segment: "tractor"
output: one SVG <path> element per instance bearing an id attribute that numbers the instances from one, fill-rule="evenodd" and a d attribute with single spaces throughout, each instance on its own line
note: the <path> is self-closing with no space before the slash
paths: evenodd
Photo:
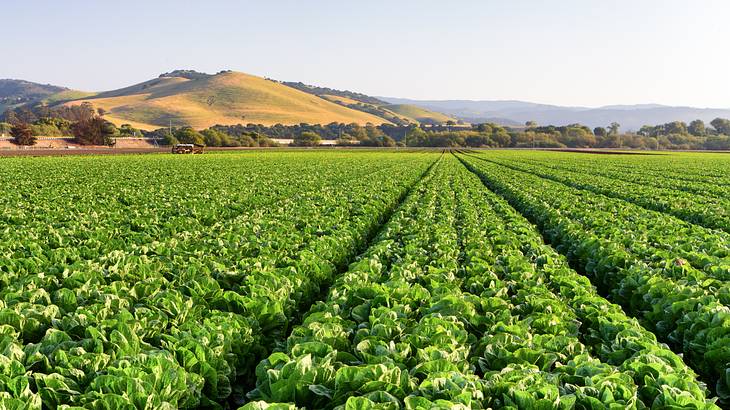
<path id="1" fill-rule="evenodd" d="M 172 149 L 172 154 L 203 154 L 204 152 L 205 145 L 197 144 L 175 144 Z"/>

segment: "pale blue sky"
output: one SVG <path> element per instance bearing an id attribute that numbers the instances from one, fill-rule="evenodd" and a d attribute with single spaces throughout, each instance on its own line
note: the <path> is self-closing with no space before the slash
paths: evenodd
<path id="1" fill-rule="evenodd" d="M 610 104 L 656 103 L 730 108 L 730 0 L 620 0 L 388 1 L 380 0 L 356 1 L 221 1 L 170 1 L 0 0 L 0 78 L 19 78 L 89 90 L 107 90 L 141 82 L 171 69 L 188 68 L 209 72 L 231 69 L 283 80 L 297 81 L 379 95 L 426 99 L 518 99 L 553 104 L 596 106 Z"/>

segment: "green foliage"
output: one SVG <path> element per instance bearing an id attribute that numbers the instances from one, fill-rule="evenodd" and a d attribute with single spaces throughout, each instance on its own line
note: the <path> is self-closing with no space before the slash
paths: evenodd
<path id="1" fill-rule="evenodd" d="M 64 136 L 64 133 L 54 125 L 42 124 L 32 124 L 30 127 L 31 131 L 34 136 L 59 137 Z"/>
<path id="2" fill-rule="evenodd" d="M 710 123 L 716 132 L 723 135 L 730 136 L 730 120 L 721 118 L 716 118 Z"/>
<path id="3" fill-rule="evenodd" d="M 347 146 L 356 145 L 358 142 L 354 137 L 349 134 L 345 133 L 340 136 L 336 141 L 337 145 L 343 146 Z"/>
<path id="4" fill-rule="evenodd" d="M 511 140 L 510 136 L 504 128 L 496 124 L 490 123 L 476 125 L 476 127 L 463 129 L 460 126 L 453 130 L 449 127 L 439 128 L 427 131 L 419 127 L 412 127 L 408 132 L 406 144 L 410 146 L 437 147 L 489 147 L 508 146 Z"/>
<path id="5" fill-rule="evenodd" d="M 272 351 L 301 311 L 313 303 L 342 267 L 352 260 L 436 156 L 432 154 L 403 156 L 387 153 L 252 152 L 205 155 L 190 161 L 171 155 L 67 157 L 61 158 L 6 158 L 0 183 L 4 198 L 11 202 L 4 222 L 14 225 L 0 245 L 2 250 L 0 282 L 0 408 L 219 408 L 239 402 L 243 383 L 253 376 L 256 363 Z"/>
<path id="6" fill-rule="evenodd" d="M 255 389 L 248 396 L 257 403 L 288 403 L 299 408 L 369 409 L 474 408 L 646 408 L 677 403 L 696 408 L 716 409 L 696 375 L 674 354 L 616 306 L 600 297 L 587 279 L 569 268 L 567 260 L 545 244 L 532 225 L 486 187 L 452 155 L 443 157 L 418 184 L 363 255 L 331 287 L 325 302 L 312 306 L 300 326 L 295 327 L 280 350 L 258 364 Z"/>
<path id="7" fill-rule="evenodd" d="M 675 157 L 673 161 L 643 161 L 664 167 L 659 173 L 651 167 L 632 169 L 625 166 L 633 161 L 623 158 L 598 160 L 603 166 L 590 165 L 590 174 L 574 166 L 582 160 L 561 155 L 561 162 L 572 161 L 573 165 L 559 166 L 545 158 L 541 161 L 525 163 L 521 154 L 502 155 L 483 158 L 465 157 L 465 161 L 482 176 L 487 185 L 506 198 L 540 227 L 554 245 L 568 254 L 575 265 L 583 269 L 599 289 L 637 318 L 661 340 L 683 354 L 686 361 L 712 385 L 722 401 L 727 403 L 724 380 L 730 358 L 726 349 L 719 348 L 730 333 L 724 306 L 730 278 L 726 260 L 729 234 L 720 230 L 707 229 L 699 225 L 728 228 L 725 194 L 716 190 L 705 192 L 701 180 L 707 163 L 692 165 L 697 157 Z M 652 358 L 640 361 L 623 362 L 625 367 L 641 377 L 657 364 Z M 643 184 L 644 172 L 653 173 L 651 185 Z M 603 168 L 614 161 L 621 163 L 611 173 Z M 673 173 L 674 177 L 693 178 L 684 183 L 667 179 Z M 682 402 L 683 397 L 676 397 L 664 403 Z M 663 378 L 673 384 L 680 382 L 674 378 Z M 657 183 L 671 188 L 656 188 Z M 690 225 L 679 218 L 694 222 Z"/>
<path id="8" fill-rule="evenodd" d="M 723 221 L 728 181 L 724 157 L 717 155 L 600 156 L 511 150 L 460 154 L 421 152 L 253 151 L 186 157 L 166 155 L 41 158 L 5 158 L 0 185 L 7 208 L 2 220 L 9 226 L 0 247 L 0 406 L 11 408 L 232 408 L 248 401 L 241 409 L 308 409 L 669 408 L 718 409 L 695 370 L 707 380 L 724 406 L 730 399 L 727 342 L 730 321 L 727 258 L 730 233 L 700 226 Z M 669 203 L 667 186 L 674 188 L 674 200 L 688 208 L 687 213 Z M 494 135 L 492 125 L 473 134 Z"/>
<path id="9" fill-rule="evenodd" d="M 706 135 L 706 130 L 705 123 L 701 120 L 698 119 L 691 122 L 688 127 L 688 132 L 693 135 L 696 136 L 702 136 Z"/>
<path id="10" fill-rule="evenodd" d="M 122 124 L 119 128 L 119 133 L 121 137 L 128 137 L 139 138 L 143 137 L 143 133 L 140 130 L 133 127 L 129 124 Z"/>
<path id="11" fill-rule="evenodd" d="M 192 144 L 205 145 L 205 139 L 202 134 L 191 127 L 183 127 L 173 131 L 173 136 L 181 143 L 188 144 Z"/>
<path id="12" fill-rule="evenodd" d="M 207 146 L 222 147 L 252 146 L 256 146 L 256 143 L 250 137 L 246 138 L 241 137 L 237 140 L 225 133 L 216 129 L 208 129 L 201 131 L 201 133 Z"/>
<path id="13" fill-rule="evenodd" d="M 320 144 L 321 140 L 320 136 L 313 132 L 308 131 L 304 131 L 299 135 L 294 137 L 293 142 L 290 144 L 293 146 L 306 147 L 317 146 Z"/>
<path id="14" fill-rule="evenodd" d="M 360 146 L 379 147 L 395 147 L 396 145 L 395 141 L 391 137 L 382 134 L 378 136 L 369 136 L 360 141 Z"/>

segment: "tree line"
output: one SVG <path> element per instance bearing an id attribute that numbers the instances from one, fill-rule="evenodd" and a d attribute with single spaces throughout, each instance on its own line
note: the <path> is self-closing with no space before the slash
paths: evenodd
<path id="1" fill-rule="evenodd" d="M 653 126 L 644 126 L 637 132 L 621 132 L 620 124 L 614 122 L 604 127 L 597 127 L 593 129 L 581 124 L 572 124 L 564 126 L 540 125 L 532 121 L 525 124 L 524 128 L 511 128 L 489 123 L 474 125 L 467 129 L 444 127 L 429 127 L 413 128 L 408 131 L 404 145 L 412 146 L 461 147 L 475 147 L 548 148 L 620 148 L 645 149 L 730 150 L 730 119 L 715 118 L 707 127 L 701 120 L 692 121 L 689 125 L 679 121 Z"/>
<path id="2" fill-rule="evenodd" d="M 162 128 L 152 131 L 143 131 L 126 124 L 117 127 L 104 118 L 106 112 L 102 109 L 95 109 L 89 102 L 80 105 L 51 107 L 44 106 L 22 107 L 6 111 L 0 124 L 0 135 L 11 135 L 18 145 L 34 145 L 38 136 L 73 137 L 77 143 L 85 145 L 113 145 L 116 138 L 129 137 L 155 138 L 162 144 L 191 143 L 210 146 L 235 147 L 260 147 L 277 146 L 273 139 L 293 139 L 293 145 L 304 146 L 319 145 L 322 140 L 334 140 L 341 146 L 353 145 L 379 147 L 411 146 L 419 147 L 604 148 L 730 150 L 730 120 L 718 117 L 707 124 L 700 120 L 689 122 L 675 121 L 664 124 L 643 126 L 636 132 L 621 132 L 621 125 L 615 122 L 602 127 L 590 128 L 579 123 L 562 126 L 542 125 L 529 121 L 522 127 L 507 127 L 492 123 L 475 124 L 470 126 L 451 124 L 442 125 L 388 124 L 376 125 L 372 124 L 360 125 L 355 123 L 305 124 L 264 126 L 260 124 L 216 125 L 200 132 L 190 127 Z"/>
<path id="3" fill-rule="evenodd" d="M 0 134 L 8 133 L 13 137 L 16 144 L 21 145 L 35 145 L 38 136 L 73 136 L 76 142 L 82 145 L 113 145 L 115 137 L 121 136 L 126 132 L 140 132 L 130 127 L 124 127 L 118 128 L 103 117 L 106 113 L 102 108 L 96 109 L 88 103 L 78 105 L 59 107 L 49 111 L 38 112 L 25 107 L 15 110 L 7 111 L 4 115 L 5 122 L 0 123 Z"/>

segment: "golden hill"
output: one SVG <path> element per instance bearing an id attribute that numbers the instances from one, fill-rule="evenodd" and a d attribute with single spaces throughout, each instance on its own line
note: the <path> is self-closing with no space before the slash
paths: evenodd
<path id="1" fill-rule="evenodd" d="M 375 115 L 351 109 L 327 100 L 263 78 L 238 72 L 225 72 L 202 78 L 162 77 L 128 87 L 64 103 L 73 105 L 88 101 L 96 108 L 103 108 L 108 112 L 106 118 L 117 125 L 128 123 L 139 128 L 149 130 L 167 126 L 172 121 L 173 126 L 189 125 L 199 130 L 216 124 L 229 125 L 253 123 L 266 125 L 283 124 L 287 125 L 303 123 L 324 124 L 335 122 L 367 124 L 365 123 L 381 124 L 388 121 Z"/>
<path id="2" fill-rule="evenodd" d="M 377 112 L 379 116 L 389 121 L 394 122 L 398 119 L 405 120 L 411 123 L 420 124 L 445 124 L 449 121 L 456 121 L 456 119 L 441 113 L 428 110 L 424 108 L 409 104 L 395 104 L 375 105 L 339 95 L 324 94 L 320 96 L 327 100 L 358 110 L 367 112 L 369 108 L 371 112 Z"/>
<path id="3" fill-rule="evenodd" d="M 457 121 L 453 118 L 441 113 L 432 111 L 410 104 L 392 104 L 382 106 L 382 108 L 402 117 L 408 118 L 422 124 L 444 124 L 448 121 Z"/>

